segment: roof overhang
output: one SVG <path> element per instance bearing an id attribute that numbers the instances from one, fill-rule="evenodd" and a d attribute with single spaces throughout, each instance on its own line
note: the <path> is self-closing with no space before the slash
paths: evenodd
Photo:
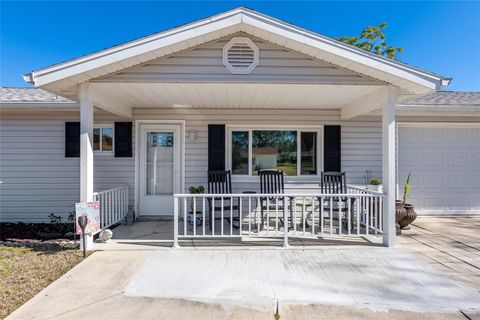
<path id="1" fill-rule="evenodd" d="M 300 53 L 329 62 L 340 67 L 377 79 L 413 95 L 424 94 L 438 90 L 448 85 L 451 79 L 392 60 L 304 29 L 245 8 L 238 8 L 218 15 L 117 46 L 29 73 L 24 75 L 24 79 L 38 87 L 61 94 L 67 89 L 99 77 L 154 59 L 168 55 L 235 33 L 244 32 Z"/>

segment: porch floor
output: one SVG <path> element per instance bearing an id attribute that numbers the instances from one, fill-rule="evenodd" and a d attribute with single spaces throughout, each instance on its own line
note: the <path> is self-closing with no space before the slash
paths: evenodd
<path id="1" fill-rule="evenodd" d="M 173 221 L 161 221 L 157 219 L 152 219 L 135 222 L 132 226 L 121 225 L 113 230 L 113 238 L 105 244 L 97 241 L 94 245 L 94 250 L 154 250 L 164 248 L 171 248 L 173 245 Z M 235 248 L 281 248 L 283 244 L 283 238 L 281 233 L 275 236 L 274 232 L 261 231 L 260 235 L 224 238 L 217 237 L 209 238 L 184 239 L 180 238 L 179 243 L 181 247 L 200 248 L 226 248 L 230 249 Z M 369 237 L 337 236 L 313 237 L 310 232 L 303 235 L 301 231 L 297 231 L 296 236 L 289 237 L 289 244 L 296 248 L 309 248 L 375 246 L 382 246 L 382 238 L 373 236 Z M 215 225 L 215 230 L 220 230 L 221 222 L 217 221 Z M 225 221 L 224 226 L 224 230 L 230 230 L 230 225 Z"/>

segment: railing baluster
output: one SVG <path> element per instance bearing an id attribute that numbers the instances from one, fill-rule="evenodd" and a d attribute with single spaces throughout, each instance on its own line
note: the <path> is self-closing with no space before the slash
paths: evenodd
<path id="1" fill-rule="evenodd" d="M 270 226 L 269 221 L 270 217 L 269 216 L 270 204 L 270 200 L 268 196 L 266 201 L 267 211 L 266 215 L 267 219 L 267 236 L 269 233 L 269 224 Z M 264 227 L 264 225 L 261 226 Z"/>
<path id="2" fill-rule="evenodd" d="M 348 226 L 348 232 L 347 230 L 348 235 L 351 235 L 351 205 L 350 207 L 351 202 L 351 198 L 349 197 L 347 197 L 347 203 L 346 201 L 347 207 L 347 212 L 348 218 L 347 216 Z"/>
<path id="3" fill-rule="evenodd" d="M 205 209 L 205 197 L 202 197 L 202 235 L 205 236 L 205 222 L 206 218 Z"/>
<path id="4" fill-rule="evenodd" d="M 333 235 L 333 197 L 331 196 L 329 196 L 330 206 L 329 205 L 330 209 L 329 215 L 330 217 L 330 235 Z"/>
<path id="5" fill-rule="evenodd" d="M 233 235 L 233 199 L 234 198 L 230 197 L 230 235 Z"/>
<path id="6" fill-rule="evenodd" d="M 221 200 L 221 236 L 225 235 L 224 234 L 224 198 L 222 195 Z"/>
<path id="7" fill-rule="evenodd" d="M 305 201 L 305 197 L 303 197 L 302 208 L 302 219 L 303 235 L 307 234 L 306 233 L 306 214 Z"/>
<path id="8" fill-rule="evenodd" d="M 365 196 L 365 204 L 367 212 L 366 211 L 365 217 L 367 220 L 365 222 L 366 227 L 365 230 L 365 234 L 368 235 L 370 227 L 370 221 L 369 217 L 370 211 L 370 207 L 368 205 L 368 197 Z"/>
<path id="9" fill-rule="evenodd" d="M 187 206 L 186 202 L 187 198 L 185 197 L 183 197 L 183 203 L 182 201 L 183 207 L 183 227 L 184 231 L 183 235 L 186 236 L 188 234 L 187 229 L 187 209 L 186 211 Z"/>
<path id="10" fill-rule="evenodd" d="M 319 201 L 320 217 L 320 232 L 321 236 L 324 236 L 324 208 L 323 203 L 324 199 L 323 196 L 321 196 Z"/>
<path id="11" fill-rule="evenodd" d="M 251 235 L 251 221 L 252 217 L 251 198 L 249 195 L 248 200 L 248 235 Z"/>
<path id="12" fill-rule="evenodd" d="M 278 199 L 280 198 L 276 197 L 275 198 L 275 235 L 278 235 L 279 228 L 277 227 L 279 227 L 278 222 L 279 218 L 278 217 Z"/>
<path id="13" fill-rule="evenodd" d="M 243 198 L 238 198 L 239 206 L 239 212 L 238 210 L 239 217 L 239 233 L 240 237 L 242 235 L 242 231 L 243 219 L 242 220 L 243 212 Z"/>
<path id="14" fill-rule="evenodd" d="M 209 222 L 211 225 L 211 235 L 214 236 L 215 234 L 215 197 L 212 197 L 211 203 L 212 202 L 211 208 L 212 212 L 211 214 L 211 218 Z"/>
<path id="15" fill-rule="evenodd" d="M 361 207 L 360 209 L 361 198 L 357 197 L 356 200 L 356 211 L 357 229 L 357 235 L 360 235 L 361 227 L 360 217 L 360 213 Z"/>
<path id="16" fill-rule="evenodd" d="M 313 197 L 311 197 L 312 216 L 312 228 L 311 226 L 312 230 L 311 231 L 312 235 L 315 235 L 315 198 Z"/>
<path id="17" fill-rule="evenodd" d="M 196 236 L 196 200 L 197 200 L 196 196 L 193 196 L 193 209 L 192 207 L 193 213 L 193 236 Z"/>

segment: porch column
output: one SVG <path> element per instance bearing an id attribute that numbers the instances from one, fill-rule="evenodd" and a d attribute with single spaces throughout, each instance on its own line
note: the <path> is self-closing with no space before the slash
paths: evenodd
<path id="1" fill-rule="evenodd" d="M 390 85 L 386 91 L 386 96 L 384 102 L 382 116 L 382 164 L 383 172 L 382 176 L 383 182 L 383 190 L 386 195 L 384 200 L 383 215 L 383 224 L 384 233 L 383 244 L 386 246 L 391 247 L 395 247 L 395 237 L 396 233 L 395 222 L 395 199 L 396 195 L 395 184 L 395 141 L 395 117 L 396 89 Z"/>
<path id="2" fill-rule="evenodd" d="M 80 85 L 79 90 L 80 112 L 80 202 L 89 202 L 93 201 L 93 148 L 92 144 L 93 140 L 93 103 L 91 99 L 90 89 L 88 82 Z M 89 234 L 86 237 L 86 249 L 88 250 L 92 249 L 93 243 L 93 235 Z M 81 245 L 83 249 L 83 241 L 80 241 Z"/>

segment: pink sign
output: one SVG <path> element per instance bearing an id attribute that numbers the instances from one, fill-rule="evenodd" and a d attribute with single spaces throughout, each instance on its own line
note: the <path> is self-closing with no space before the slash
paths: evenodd
<path id="1" fill-rule="evenodd" d="M 85 233 L 95 234 L 101 231 L 100 218 L 100 202 L 83 202 L 81 203 L 76 203 L 76 214 L 75 218 L 76 228 L 76 233 L 81 235 L 82 231 L 78 223 L 78 216 L 87 216 L 87 225 L 85 229 Z"/>

